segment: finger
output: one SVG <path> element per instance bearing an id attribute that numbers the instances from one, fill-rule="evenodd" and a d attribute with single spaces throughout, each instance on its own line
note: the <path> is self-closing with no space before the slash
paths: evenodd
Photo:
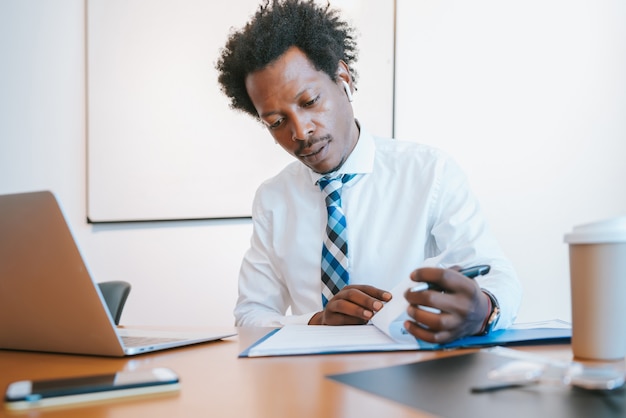
<path id="1" fill-rule="evenodd" d="M 333 299 L 337 298 L 347 300 L 373 313 L 379 311 L 383 306 L 383 302 L 388 300 L 392 297 L 389 293 L 371 286 L 345 286 Z"/>
<path id="2" fill-rule="evenodd" d="M 327 305 L 324 311 L 323 323 L 327 325 L 339 325 L 364 324 L 373 316 L 373 312 L 344 299 L 338 298 L 334 298 Z"/>
<path id="3" fill-rule="evenodd" d="M 324 325 L 340 326 L 341 325 L 362 325 L 368 322 L 368 320 L 351 316 L 346 315 L 339 313 L 334 312 L 324 316 Z"/>
<path id="4" fill-rule="evenodd" d="M 416 290 L 410 289 L 405 292 L 404 296 L 407 301 L 412 305 L 420 305 L 432 307 L 440 309 L 440 304 L 444 302 L 448 295 L 439 290 L 430 289 L 420 290 Z"/>
<path id="5" fill-rule="evenodd" d="M 438 281 L 444 269 L 440 268 L 430 267 L 423 267 L 415 270 L 411 272 L 410 276 L 413 281 L 423 281 L 427 282 Z"/>
<path id="6" fill-rule="evenodd" d="M 412 320 L 424 328 L 427 328 L 434 332 L 446 330 L 450 330 L 458 324 L 458 320 L 452 315 L 438 311 L 428 310 L 427 308 L 423 308 L 412 306 L 407 307 L 407 313 Z"/>
<path id="7" fill-rule="evenodd" d="M 438 318 L 441 322 L 441 329 L 457 326 L 457 322 L 462 322 L 461 318 L 465 318 L 475 310 L 475 305 L 473 297 L 464 293 L 444 293 L 432 291 L 424 291 L 422 292 L 407 292 L 405 297 L 409 303 L 409 307 L 406 312 L 417 312 L 411 317 L 426 315 L 426 319 L 433 321 L 436 319 L 431 316 L 426 314 L 424 310 L 418 307 L 427 307 L 437 309 L 439 313 L 452 315 L 456 320 L 452 320 L 448 317 Z M 439 326 L 431 322 L 429 326 Z"/>
<path id="8" fill-rule="evenodd" d="M 334 313 L 341 314 L 347 316 L 358 318 L 362 320 L 369 320 L 374 314 L 377 310 L 373 308 L 365 307 L 361 305 L 363 304 L 356 303 L 352 300 L 348 299 L 336 299 L 332 305 L 331 308 Z M 378 310 L 382 308 L 382 304 L 379 300 L 374 303 L 378 308 Z"/>
<path id="9" fill-rule="evenodd" d="M 457 266 L 448 269 L 434 268 L 421 268 L 413 271 L 410 276 L 413 281 L 424 282 L 428 283 L 432 286 L 442 289 L 449 293 L 469 291 L 476 286 L 475 281 L 466 277 L 458 271 L 458 267 Z"/>
<path id="10" fill-rule="evenodd" d="M 454 340 L 455 338 L 450 332 L 446 330 L 440 331 L 435 331 L 428 329 L 424 328 L 418 324 L 412 321 L 407 320 L 404 324 L 406 330 L 417 339 L 432 343 L 436 343 L 439 344 L 448 342 Z"/>
<path id="11" fill-rule="evenodd" d="M 380 289 L 370 285 L 349 285 L 343 288 L 346 289 L 357 289 L 369 296 L 376 299 L 384 302 L 389 301 L 392 297 L 391 293 L 382 289 Z"/>
<path id="12" fill-rule="evenodd" d="M 442 288 L 442 281 L 443 269 L 439 268 L 433 268 L 425 267 L 414 270 L 410 274 L 411 280 L 416 282 L 423 283 L 427 284 L 430 289 L 438 289 Z"/>

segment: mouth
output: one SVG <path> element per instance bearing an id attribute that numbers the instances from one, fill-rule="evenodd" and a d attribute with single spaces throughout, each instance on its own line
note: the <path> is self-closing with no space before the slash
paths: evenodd
<path id="1" fill-rule="evenodd" d="M 326 142 L 316 147 L 312 147 L 306 148 L 305 149 L 298 153 L 298 156 L 303 159 L 313 158 L 321 153 L 327 148 L 328 144 L 328 142 Z M 316 145 L 318 144 L 313 144 Z"/>
<path id="2" fill-rule="evenodd" d="M 306 164 L 310 166 L 316 164 L 325 159 L 328 155 L 329 150 L 329 146 L 331 142 L 331 138 L 327 137 L 324 137 L 312 143 L 307 143 L 304 148 L 297 153 L 298 158 Z"/>

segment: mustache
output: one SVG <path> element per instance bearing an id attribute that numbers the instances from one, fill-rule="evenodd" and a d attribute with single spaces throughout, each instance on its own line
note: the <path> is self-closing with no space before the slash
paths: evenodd
<path id="1" fill-rule="evenodd" d="M 323 136 L 318 138 L 311 138 L 306 141 L 299 141 L 299 146 L 296 153 L 298 155 L 308 154 L 304 152 L 304 151 L 311 148 L 312 147 L 316 144 L 320 142 L 329 142 L 333 139 L 331 134 L 327 134 Z"/>

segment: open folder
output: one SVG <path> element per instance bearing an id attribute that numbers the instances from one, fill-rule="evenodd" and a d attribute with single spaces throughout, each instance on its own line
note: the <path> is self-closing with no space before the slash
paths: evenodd
<path id="1" fill-rule="evenodd" d="M 470 336 L 445 344 L 434 344 L 418 340 L 413 337 L 395 340 L 374 325 L 327 326 L 289 325 L 273 330 L 242 352 L 239 357 L 253 357 L 344 353 L 390 351 L 431 350 L 478 347 L 487 347 L 499 345 L 513 345 L 569 342 L 571 335 L 571 328 L 568 323 L 558 320 L 517 324 L 507 329 L 494 331 L 484 336 Z"/>
<path id="2" fill-rule="evenodd" d="M 520 324 L 516 324 L 507 329 L 493 331 L 487 335 L 465 337 L 446 344 L 434 344 L 416 339 L 406 332 L 403 325 L 408 304 L 402 295 L 409 284 L 405 283 L 392 290 L 393 298 L 376 314 L 369 325 L 337 326 L 288 325 L 272 331 L 241 353 L 239 357 L 251 357 L 297 355 L 346 353 L 361 352 L 420 350 L 434 350 L 475 347 L 485 347 L 501 345 L 549 343 L 567 343 L 571 337 L 571 327 L 569 323 L 559 320 L 554 320 Z"/>

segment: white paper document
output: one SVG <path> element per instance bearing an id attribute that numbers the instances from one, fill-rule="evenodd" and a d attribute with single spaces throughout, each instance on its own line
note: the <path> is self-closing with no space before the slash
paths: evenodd
<path id="1" fill-rule="evenodd" d="M 363 351 L 387 351 L 410 350 L 418 348 L 417 340 L 413 339 L 412 345 L 405 343 L 398 343 L 372 325 L 322 326 L 296 325 L 287 325 L 271 334 L 265 339 L 248 350 L 246 356 L 251 357 L 285 355 L 324 354 Z"/>
<path id="2" fill-rule="evenodd" d="M 408 334 L 403 324 L 405 320 L 410 319 L 406 312 L 409 305 L 404 295 L 407 289 L 417 284 L 408 277 L 391 290 L 392 295 L 392 299 L 384 305 L 380 311 L 376 313 L 370 322 L 389 337 L 397 342 L 401 342 L 411 344 L 415 343 L 415 338 Z"/>
<path id="3" fill-rule="evenodd" d="M 291 354 L 314 354 L 365 351 L 385 351 L 414 350 L 420 348 L 420 344 L 414 337 L 407 333 L 403 325 L 404 321 L 409 318 L 406 312 L 409 304 L 404 297 L 404 291 L 417 284 L 408 277 L 391 290 L 393 298 L 379 311 L 375 314 L 370 324 L 366 325 L 342 326 L 323 326 L 289 325 L 249 350 L 248 356 L 277 355 L 287 352 Z M 422 346 L 433 347 L 433 344 L 421 342 Z"/>

